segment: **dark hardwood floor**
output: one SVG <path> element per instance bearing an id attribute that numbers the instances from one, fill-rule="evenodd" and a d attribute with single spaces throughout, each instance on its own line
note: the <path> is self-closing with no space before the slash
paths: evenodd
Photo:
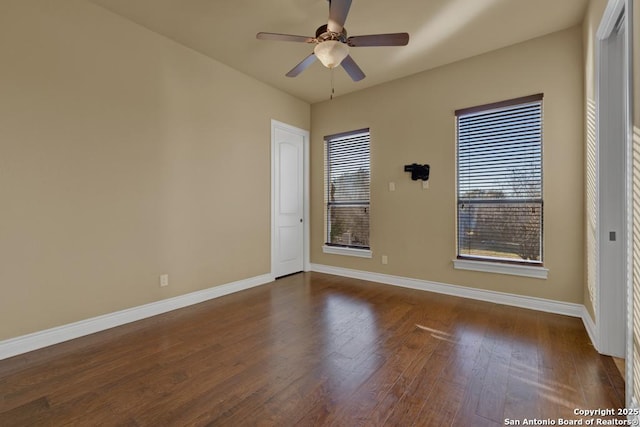
<path id="1" fill-rule="evenodd" d="M 2 361 L 0 361 L 0 426 L 125 425 L 137 426 L 242 425 L 429 426 L 505 426 L 505 419 L 578 419 L 573 410 L 624 407 L 624 383 L 612 360 L 595 352 L 579 319 L 310 272 L 291 276 L 263 286 Z"/>

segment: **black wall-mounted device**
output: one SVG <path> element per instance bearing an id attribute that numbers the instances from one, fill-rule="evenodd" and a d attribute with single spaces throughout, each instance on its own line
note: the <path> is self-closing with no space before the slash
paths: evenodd
<path id="1" fill-rule="evenodd" d="M 421 180 L 425 181 L 429 180 L 430 166 L 427 164 L 422 165 L 414 163 L 413 164 L 404 166 L 404 172 L 411 172 L 411 180 Z"/>

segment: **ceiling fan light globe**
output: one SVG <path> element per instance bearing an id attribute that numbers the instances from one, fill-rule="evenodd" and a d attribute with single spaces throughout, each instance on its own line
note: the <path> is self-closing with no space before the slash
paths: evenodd
<path id="1" fill-rule="evenodd" d="M 323 65 L 328 68 L 334 68 L 340 65 L 340 64 L 349 54 L 349 49 L 346 44 L 335 40 L 328 40 L 317 44 L 313 52 Z"/>

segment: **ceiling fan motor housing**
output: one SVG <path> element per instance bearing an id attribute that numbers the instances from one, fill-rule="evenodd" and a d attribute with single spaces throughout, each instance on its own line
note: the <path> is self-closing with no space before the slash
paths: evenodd
<path id="1" fill-rule="evenodd" d="M 342 31 L 339 33 L 329 31 L 326 24 L 319 27 L 316 31 L 315 37 L 318 42 L 322 42 L 328 40 L 334 40 L 339 41 L 343 43 L 347 43 L 347 30 L 343 27 Z"/>

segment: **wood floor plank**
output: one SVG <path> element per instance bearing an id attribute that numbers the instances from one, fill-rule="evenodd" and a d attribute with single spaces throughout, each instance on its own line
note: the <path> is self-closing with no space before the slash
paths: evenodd
<path id="1" fill-rule="evenodd" d="M 348 399 L 353 400 L 356 404 L 341 408 L 334 413 L 333 422 L 338 424 L 343 423 L 349 423 L 353 425 L 368 425 L 371 421 L 371 412 L 384 398 L 398 379 L 407 369 L 417 356 L 419 350 L 424 348 L 431 337 L 422 329 L 417 326 L 423 321 L 421 316 L 403 316 L 399 322 L 392 324 L 395 333 L 390 335 L 386 341 L 375 352 L 389 352 L 390 356 L 379 369 L 374 372 Z"/>
<path id="2" fill-rule="evenodd" d="M 546 419 L 548 415 L 543 412 L 539 398 L 546 391 L 538 386 L 540 380 L 538 348 L 539 344 L 539 338 L 536 329 L 530 326 L 537 324 L 537 313 L 526 310 L 518 310 L 514 324 L 514 335 L 510 365 L 508 369 L 508 375 L 505 404 L 503 418 L 516 419 L 524 418 L 529 419 L 541 418 Z"/>
<path id="3" fill-rule="evenodd" d="M 0 414 L 0 419 L 2 422 L 3 427 L 22 426 L 33 424 L 33 421 L 39 419 L 47 414 L 50 409 L 49 404 L 46 398 L 43 397 L 13 408 Z"/>
<path id="4" fill-rule="evenodd" d="M 396 380 L 388 391 L 376 390 L 380 397 L 367 418 L 371 425 L 381 425 L 385 422 L 404 396 L 410 386 L 430 359 L 433 353 L 441 343 L 441 341 L 449 338 L 450 334 L 444 330 L 449 330 L 448 316 L 452 316 L 454 307 L 449 304 L 437 304 L 420 313 L 421 317 L 416 324 L 415 329 L 411 331 L 405 344 L 409 353 L 404 357 L 405 361 Z"/>
<path id="5" fill-rule="evenodd" d="M 363 426 L 503 426 L 505 418 L 572 418 L 573 408 L 591 409 L 624 406 L 624 381 L 610 359 L 595 352 L 579 319 L 317 273 L 305 273 L 282 278 L 276 282 L 6 360 L 0 362 L 0 426 L 115 425 L 150 426 L 166 425 Z"/>

